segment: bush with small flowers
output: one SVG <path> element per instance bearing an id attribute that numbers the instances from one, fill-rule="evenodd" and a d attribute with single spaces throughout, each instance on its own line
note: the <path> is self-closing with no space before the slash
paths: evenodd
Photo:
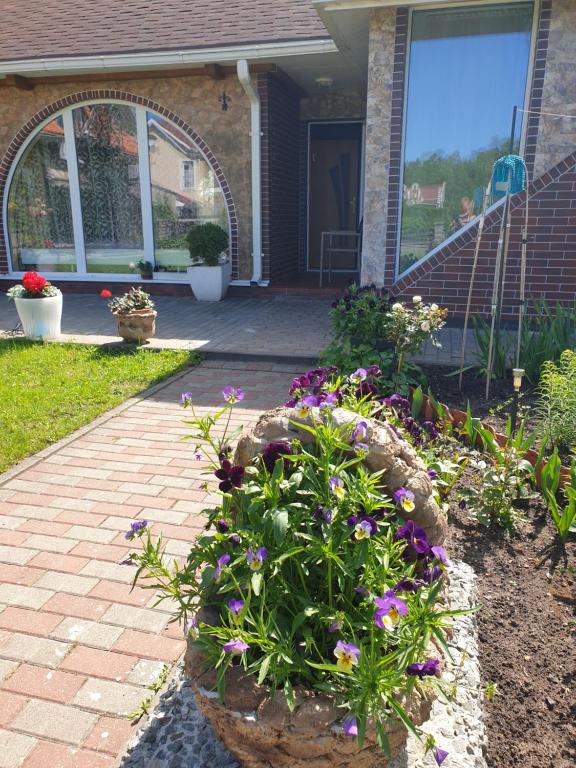
<path id="1" fill-rule="evenodd" d="M 381 473 L 370 473 L 364 465 L 366 426 L 360 414 L 355 422 L 339 428 L 331 418 L 331 408 L 361 394 L 370 377 L 364 371 L 330 390 L 326 387 L 333 372 L 317 368 L 295 381 L 291 394 L 295 417 L 303 410 L 312 415 L 311 443 L 304 445 L 296 439 L 270 443 L 249 466 L 235 465 L 229 448 L 233 435 L 229 431 L 232 409 L 245 398 L 243 390 L 230 386 L 223 391 L 223 405 L 215 415 L 201 416 L 195 412 L 192 393 L 182 395 L 182 406 L 190 412 L 196 453 L 202 450 L 219 484 L 221 503 L 207 513 L 206 531 L 192 544 L 184 567 L 164 562 L 162 537 L 155 540 L 148 525 L 131 526 L 128 537 L 141 539 L 142 550 L 130 554 L 129 561 L 138 565 L 135 579 L 177 603 L 176 618 L 184 624 L 186 633 L 216 675 L 217 690 L 222 697 L 229 667 L 240 665 L 259 683 L 283 695 L 289 708 L 293 707 L 296 686 L 330 696 L 341 709 L 341 732 L 363 743 L 367 727 L 375 733 L 383 749 L 387 749 L 387 732 L 392 722 L 412 725 L 402 703 L 418 686 L 432 687 L 441 670 L 441 660 L 429 657 L 432 640 L 445 647 L 444 628 L 453 614 L 439 603 L 446 569 L 450 566 L 445 550 L 429 542 L 425 532 L 410 519 L 415 496 L 402 487 L 390 499 L 382 484 Z M 422 733 L 438 766 L 444 758 L 441 750 Z M 207 623 L 202 608 L 219 617 Z"/>

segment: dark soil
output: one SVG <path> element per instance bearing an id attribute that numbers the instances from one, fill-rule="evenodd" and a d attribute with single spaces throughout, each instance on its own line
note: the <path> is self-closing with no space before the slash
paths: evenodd
<path id="1" fill-rule="evenodd" d="M 477 616 L 482 684 L 497 683 L 497 694 L 492 702 L 485 702 L 488 734 L 487 764 L 489 768 L 575 768 L 576 759 L 576 537 L 572 536 L 564 548 L 559 544 L 554 528 L 545 509 L 537 499 L 526 503 L 523 512 L 525 518 L 510 537 L 496 529 L 488 529 L 471 520 L 468 512 L 451 505 L 449 553 L 472 565 L 477 575 L 480 607 Z"/>

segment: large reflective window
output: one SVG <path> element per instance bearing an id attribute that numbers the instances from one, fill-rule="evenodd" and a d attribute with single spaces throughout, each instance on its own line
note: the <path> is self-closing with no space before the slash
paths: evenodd
<path id="1" fill-rule="evenodd" d="M 135 108 L 121 104 L 99 104 L 83 106 L 73 110 L 74 124 L 86 258 L 88 272 L 110 272 L 129 273 L 132 266 L 144 257 L 137 130 Z"/>
<path id="2" fill-rule="evenodd" d="M 35 270 L 50 271 L 76 271 L 76 264 L 69 189 L 69 180 L 65 146 L 63 121 L 61 115 L 45 125 L 29 144 L 18 165 L 13 177 L 9 192 L 7 209 L 8 229 L 13 265 L 13 269 L 21 271 Z"/>
<path id="3" fill-rule="evenodd" d="M 201 153 L 189 137 L 172 123 L 153 113 L 147 113 L 154 238 L 155 262 L 158 271 L 185 271 L 190 261 L 189 251 L 185 237 L 194 224 L 211 221 L 228 230 L 226 201 L 214 173 Z"/>
<path id="4" fill-rule="evenodd" d="M 494 160 L 509 151 L 513 107 L 524 105 L 530 51 L 533 10 L 533 2 L 523 2 L 418 11 L 413 12 L 407 90 L 401 235 L 398 271 L 402 273 L 436 246 L 458 231 L 480 213 L 484 190 L 489 182 Z M 515 131 L 515 151 L 519 151 L 520 119 Z"/>

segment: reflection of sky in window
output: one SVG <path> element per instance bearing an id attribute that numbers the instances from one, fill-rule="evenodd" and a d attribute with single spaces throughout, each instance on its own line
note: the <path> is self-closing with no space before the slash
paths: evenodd
<path id="1" fill-rule="evenodd" d="M 495 139 L 506 139 L 510 135 L 513 105 L 522 106 L 524 102 L 530 34 L 526 32 L 453 37 L 412 41 L 410 59 L 405 160 L 409 162 L 429 153 L 440 150 L 447 154 L 458 151 L 463 157 L 491 145 Z"/>

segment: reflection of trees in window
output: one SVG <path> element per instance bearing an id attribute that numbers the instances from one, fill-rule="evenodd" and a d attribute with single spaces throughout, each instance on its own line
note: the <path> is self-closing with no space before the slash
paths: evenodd
<path id="1" fill-rule="evenodd" d="M 19 261 L 19 268 L 27 268 L 20 260 L 22 249 L 46 249 L 58 247 L 65 248 L 73 247 L 72 221 L 69 194 L 69 183 L 66 156 L 63 150 L 64 134 L 61 118 L 57 118 L 43 128 L 27 149 L 16 170 L 10 188 L 8 203 L 8 225 L 12 250 Z"/>
<path id="2" fill-rule="evenodd" d="M 135 247 L 142 245 L 142 229 L 139 174 L 138 169 L 138 145 L 134 110 L 128 106 L 99 104 L 74 110 L 74 122 L 79 173 L 84 235 L 87 246 L 100 246 Z"/>

